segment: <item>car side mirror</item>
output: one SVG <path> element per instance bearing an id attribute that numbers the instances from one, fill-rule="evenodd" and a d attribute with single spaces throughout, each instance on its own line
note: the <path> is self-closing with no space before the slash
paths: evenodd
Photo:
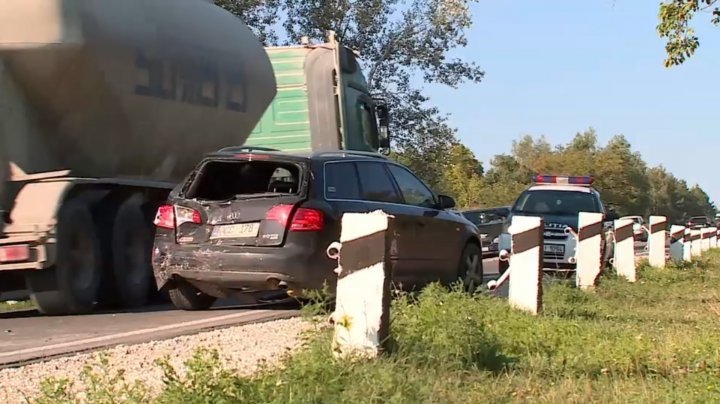
<path id="1" fill-rule="evenodd" d="M 444 195 L 440 195 L 438 196 L 439 200 L 439 209 L 442 210 L 451 209 L 456 207 L 456 203 L 454 199 L 452 197 Z"/>

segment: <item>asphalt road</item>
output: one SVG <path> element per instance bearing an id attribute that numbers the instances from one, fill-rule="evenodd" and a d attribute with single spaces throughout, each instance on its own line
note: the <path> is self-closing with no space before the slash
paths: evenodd
<path id="1" fill-rule="evenodd" d="M 189 312 L 178 310 L 169 305 L 149 307 L 142 311 L 130 312 L 104 312 L 75 316 L 45 317 L 33 311 L 10 313 L 0 313 L 0 368 L 22 364 L 78 352 L 89 351 L 124 344 L 131 344 L 164 339 L 215 329 L 256 322 L 268 321 L 297 316 L 299 312 L 294 304 L 278 304 L 271 306 L 249 307 L 233 306 L 228 302 L 208 311 Z"/>

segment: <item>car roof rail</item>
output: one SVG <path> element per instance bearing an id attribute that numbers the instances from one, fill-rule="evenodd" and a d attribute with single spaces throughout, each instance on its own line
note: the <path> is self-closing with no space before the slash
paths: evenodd
<path id="1" fill-rule="evenodd" d="M 272 148 L 265 147 L 259 146 L 253 146 L 250 145 L 246 146 L 231 146 L 220 149 L 217 153 L 243 152 L 263 151 L 280 152 L 280 150 Z"/>
<path id="2" fill-rule="evenodd" d="M 361 151 L 353 150 L 339 150 L 335 151 L 325 151 L 317 152 L 312 155 L 315 157 L 319 157 L 342 156 L 342 157 L 349 156 L 358 156 L 372 158 L 387 159 L 386 156 L 378 152 Z"/>

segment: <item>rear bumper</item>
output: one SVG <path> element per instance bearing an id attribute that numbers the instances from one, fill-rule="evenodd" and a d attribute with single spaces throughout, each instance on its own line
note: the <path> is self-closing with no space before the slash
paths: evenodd
<path id="1" fill-rule="evenodd" d="M 283 288 L 296 291 L 322 289 L 325 281 L 330 288 L 334 287 L 334 270 L 337 263 L 325 256 L 325 249 L 313 242 L 306 246 L 294 245 L 286 245 L 282 247 L 246 247 L 182 245 L 157 241 L 153 250 L 152 262 L 154 274 L 158 288 L 162 289 L 174 278 L 182 278 L 189 281 L 211 285 L 215 288 L 254 291 L 273 290 Z"/>

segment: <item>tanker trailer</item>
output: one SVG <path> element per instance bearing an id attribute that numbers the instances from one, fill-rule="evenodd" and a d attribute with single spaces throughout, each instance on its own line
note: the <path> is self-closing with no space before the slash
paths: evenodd
<path id="1" fill-rule="evenodd" d="M 173 186 L 187 174 L 202 155 L 228 145 L 243 144 L 277 93 L 271 64 L 260 42 L 238 18 L 205 0 L 134 0 L 112 1 L 88 0 L 0 0 L 0 150 L 8 180 L 0 184 L 0 211 L 7 212 L 0 235 L 0 291 L 22 276 L 39 311 L 48 314 L 87 313 L 102 301 L 129 307 L 143 306 L 154 289 L 150 262 L 152 243 L 152 217 Z"/>

